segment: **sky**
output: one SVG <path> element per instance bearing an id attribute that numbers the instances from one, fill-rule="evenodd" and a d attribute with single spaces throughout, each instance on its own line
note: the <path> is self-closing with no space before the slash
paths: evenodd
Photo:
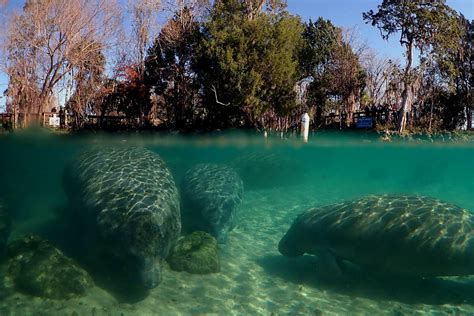
<path id="1" fill-rule="evenodd" d="M 310 18 L 314 20 L 321 16 L 326 19 L 330 20 L 337 26 L 345 28 L 356 29 L 361 41 L 365 41 L 372 48 L 382 57 L 386 57 L 390 58 L 403 60 L 403 49 L 400 45 L 397 38 L 394 37 L 388 41 L 382 39 L 378 30 L 370 25 L 365 24 L 362 17 L 362 13 L 372 9 L 376 12 L 377 6 L 383 1 L 379 0 L 288 0 L 288 10 L 292 13 L 300 16 L 306 21 Z M 465 16 L 468 20 L 474 20 L 474 0 L 447 0 L 447 4 Z M 5 100 L 2 95 L 7 86 L 8 81 L 6 75 L 0 72 L 0 112 L 4 112 Z M 9 6 L 21 8 L 24 2 L 23 0 L 11 0 Z"/>
<path id="2" fill-rule="evenodd" d="M 394 37 L 386 41 L 382 39 L 380 33 L 377 28 L 367 24 L 363 20 L 362 13 L 371 10 L 377 11 L 377 7 L 383 0 L 288 0 L 288 8 L 291 13 L 298 14 L 305 20 L 311 19 L 314 21 L 321 16 L 326 19 L 331 20 L 334 25 L 345 28 L 355 28 L 360 36 L 361 40 L 366 41 L 369 46 L 377 51 L 381 57 L 396 58 L 402 59 L 403 55 L 403 49 L 400 45 L 398 38 Z M 468 20 L 474 20 L 474 0 L 447 0 L 447 4 L 465 16 Z"/>

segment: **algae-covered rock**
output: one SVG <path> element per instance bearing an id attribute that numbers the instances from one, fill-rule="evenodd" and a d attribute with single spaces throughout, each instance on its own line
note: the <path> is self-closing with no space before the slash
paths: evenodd
<path id="1" fill-rule="evenodd" d="M 89 275 L 71 259 L 67 257 L 59 250 L 54 247 L 47 241 L 38 236 L 31 235 L 19 240 L 15 241 L 8 245 L 7 252 L 9 268 L 8 271 L 18 290 L 39 297 L 55 299 L 66 299 L 84 295 L 87 289 L 93 286 L 93 281 Z"/>
<path id="2" fill-rule="evenodd" d="M 186 271 L 195 274 L 203 274 L 216 273 L 220 271 L 220 264 L 218 254 L 217 240 L 212 236 L 205 232 L 197 231 L 185 237 L 179 241 L 170 257 L 168 259 L 171 269 L 178 271 Z"/>
<path id="3" fill-rule="evenodd" d="M 9 236 L 11 231 L 11 222 L 9 217 L 4 207 L 0 201 L 0 259 L 3 255 L 3 253 Z"/>

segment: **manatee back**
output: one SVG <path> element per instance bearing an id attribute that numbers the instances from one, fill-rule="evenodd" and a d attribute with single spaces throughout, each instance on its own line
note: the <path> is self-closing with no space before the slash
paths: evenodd
<path id="1" fill-rule="evenodd" d="M 101 234 L 105 236 L 114 236 L 123 232 L 122 238 L 130 233 L 130 227 L 136 232 L 143 233 L 143 238 L 158 234 L 165 242 L 159 244 L 167 249 L 160 250 L 167 253 L 172 245 L 167 245 L 169 240 L 175 242 L 180 233 L 180 217 L 178 192 L 172 176 L 164 161 L 157 155 L 144 148 L 110 148 L 86 151 L 79 155 L 72 165 L 71 177 L 76 187 L 80 188 L 76 193 L 84 208 L 81 210 L 86 217 L 95 218 Z M 140 223 L 144 220 L 148 223 Z M 145 244 L 146 240 L 141 243 Z"/>
<path id="2" fill-rule="evenodd" d="M 213 164 L 200 164 L 186 172 L 183 182 L 183 207 L 182 211 L 183 221 L 189 230 L 198 229 L 206 231 L 216 236 L 217 230 L 221 229 L 228 230 L 232 229 L 235 219 L 235 214 L 242 200 L 243 192 L 243 182 L 238 175 L 232 168 L 225 165 Z"/>

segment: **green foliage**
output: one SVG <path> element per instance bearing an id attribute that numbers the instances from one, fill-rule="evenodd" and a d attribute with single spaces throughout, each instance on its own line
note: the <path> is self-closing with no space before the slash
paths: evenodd
<path id="1" fill-rule="evenodd" d="M 367 77 L 357 54 L 343 35 L 342 30 L 323 18 L 303 24 L 299 17 L 288 14 L 285 0 L 215 0 L 208 15 L 201 15 L 204 8 L 185 2 L 164 26 L 148 52 L 143 73 L 137 65 L 130 64 L 119 70 L 118 75 L 104 83 L 100 90 L 96 88 L 103 72 L 103 56 L 92 56 L 94 63 L 81 65 L 76 92 L 69 102 L 70 108 L 79 104 L 78 109 L 87 109 L 98 114 L 119 114 L 134 119 L 128 122 L 152 122 L 163 127 L 184 130 L 216 129 L 242 126 L 262 128 L 276 127 L 285 128 L 295 124 L 302 112 L 307 111 L 320 123 L 323 115 L 330 111 L 347 112 L 349 121 L 357 106 L 375 103 L 364 92 Z M 402 98 L 403 109 L 409 112 L 412 93 L 419 108 L 432 103 L 439 121 L 450 122 L 439 126 L 457 126 L 456 120 L 460 118 L 461 104 L 472 104 L 473 66 L 473 25 L 446 5 L 446 0 L 383 0 L 376 12 L 370 11 L 363 14 L 366 21 L 379 29 L 384 40 L 398 35 L 407 52 L 407 63 L 404 72 L 399 66 L 384 74 L 387 83 L 384 98 L 387 103 L 396 104 Z M 420 49 L 420 66 L 412 69 L 414 49 Z M 19 46 L 15 52 L 21 54 L 30 52 Z M 452 106 L 442 104 L 453 101 Z"/>
<path id="2" fill-rule="evenodd" d="M 195 21 L 191 11 L 186 7 L 181 11 L 177 12 L 173 18 L 164 27 L 154 44 L 149 50 L 145 63 L 145 82 L 152 92 L 162 97 L 156 101 L 156 107 L 160 109 L 158 112 L 158 119 L 164 123 L 167 127 L 190 128 L 198 120 L 199 114 L 197 109 L 199 101 L 197 97 L 199 88 L 195 79 L 195 75 L 191 68 L 192 60 L 194 58 L 197 44 L 200 36 L 199 29 L 199 24 Z"/>
<path id="3" fill-rule="evenodd" d="M 446 49 L 456 49 L 460 33 L 457 21 L 457 12 L 447 5 L 445 0 L 434 0 L 430 1 L 422 0 L 383 0 L 382 4 L 378 6 L 378 12 L 376 13 L 372 10 L 363 14 L 363 18 L 374 26 L 378 27 L 383 38 L 387 39 L 394 34 L 400 34 L 400 44 L 407 45 L 413 44 L 423 52 L 431 47 L 436 47 Z"/>
<path id="4" fill-rule="evenodd" d="M 216 2 L 209 21 L 203 25 L 203 38 L 198 49 L 195 69 L 198 74 L 203 91 L 204 102 L 209 111 L 209 120 L 227 126 L 239 126 L 249 124 L 260 126 L 266 125 L 259 118 L 276 113 L 283 115 L 288 114 L 295 105 L 295 95 L 294 88 L 299 76 L 297 55 L 301 46 L 302 25 L 299 18 L 290 15 L 284 11 L 277 14 L 262 12 L 251 19 L 247 17 L 245 7 L 241 1 L 234 0 Z"/>
<path id="5" fill-rule="evenodd" d="M 321 17 L 315 22 L 309 21 L 305 26 L 303 34 L 304 43 L 300 53 L 300 65 L 303 76 L 311 76 L 315 77 L 317 73 L 320 73 L 321 67 L 327 63 L 338 40 L 338 29 L 329 20 L 325 20 Z"/>
<path id="6" fill-rule="evenodd" d="M 304 42 L 303 48 L 300 55 L 300 63 L 304 76 L 311 77 L 313 81 L 311 83 L 308 90 L 307 97 L 310 111 L 316 114 L 316 123 L 318 126 L 321 122 L 321 115 L 325 112 L 331 109 L 338 110 L 344 109 L 347 113 L 352 113 L 355 107 L 356 100 L 361 96 L 365 83 L 365 72 L 360 64 L 358 56 L 354 53 L 351 46 L 343 40 L 342 31 L 333 25 L 330 21 L 320 18 L 315 22 L 310 21 L 307 25 L 303 34 Z"/>
<path id="7" fill-rule="evenodd" d="M 399 132 L 404 132 L 406 121 L 406 114 L 411 111 L 411 103 L 410 96 L 414 80 L 412 71 L 413 53 L 414 48 L 418 48 L 423 56 L 434 55 L 447 74 L 455 75 L 456 71 L 454 64 L 453 54 L 458 48 L 462 34 L 458 21 L 458 13 L 447 5 L 445 0 L 412 0 L 408 1 L 402 0 L 383 0 L 382 4 L 378 6 L 377 14 L 372 10 L 363 14 L 364 19 L 379 29 L 383 38 L 388 39 L 391 35 L 400 34 L 400 43 L 405 46 L 407 62 L 404 73 L 404 90 L 402 94 L 402 112 L 399 123 Z"/>

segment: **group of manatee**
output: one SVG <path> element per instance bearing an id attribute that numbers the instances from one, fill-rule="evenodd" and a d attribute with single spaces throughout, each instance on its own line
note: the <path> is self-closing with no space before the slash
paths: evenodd
<path id="1" fill-rule="evenodd" d="M 244 190 L 244 183 L 236 169 L 228 165 L 207 163 L 196 165 L 186 172 L 181 182 L 180 191 L 170 170 L 158 154 L 143 148 L 116 147 L 86 150 L 77 156 L 65 170 L 65 184 L 69 199 L 76 207 L 76 214 L 84 224 L 81 236 L 135 273 L 140 283 L 147 288 L 155 288 L 161 282 L 163 261 L 170 255 L 181 234 L 196 231 L 203 231 L 212 235 L 220 242 L 225 242 L 227 235 L 236 224 L 237 214 Z M 367 196 L 351 201 L 311 209 L 298 216 L 279 243 L 278 248 L 281 254 L 290 257 L 302 256 L 306 253 L 320 256 L 330 255 L 340 267 L 346 261 L 379 274 L 415 277 L 458 276 L 474 274 L 474 215 L 465 209 L 428 197 L 393 195 Z M 8 222 L 0 220 L 0 252 L 4 246 L 10 229 Z M 4 214 L 0 203 L 0 219 Z"/>
<path id="2" fill-rule="evenodd" d="M 228 232 L 234 227 L 235 213 L 242 199 L 243 191 L 243 182 L 230 166 L 215 164 L 199 164 L 190 169 L 184 176 L 181 195 L 178 191 L 178 187 L 170 170 L 159 155 L 144 148 L 124 148 L 116 147 L 87 150 L 78 155 L 68 166 L 65 173 L 65 186 L 70 200 L 77 210 L 75 215 L 83 224 L 81 239 L 89 239 L 87 243 L 100 248 L 100 252 L 136 275 L 145 288 L 154 288 L 159 284 L 162 278 L 163 261 L 169 256 L 182 232 L 190 233 L 196 231 L 207 232 L 220 241 L 225 241 Z"/>

